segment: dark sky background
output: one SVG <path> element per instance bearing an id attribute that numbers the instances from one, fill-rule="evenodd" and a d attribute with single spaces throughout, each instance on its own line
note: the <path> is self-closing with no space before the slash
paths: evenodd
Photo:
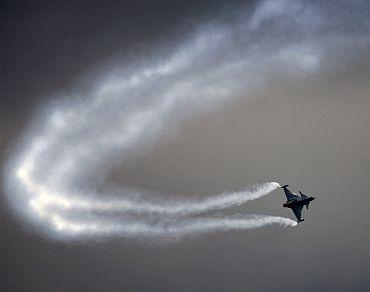
<path id="1" fill-rule="evenodd" d="M 295 228 L 265 228 L 244 232 L 219 233 L 189 238 L 172 244 L 153 246 L 116 239 L 100 242 L 63 242 L 47 238 L 29 229 L 15 215 L 1 192 L 0 291 L 295 291 L 365 291 L 370 289 L 369 269 L 370 263 L 369 175 L 370 171 L 370 59 L 368 53 L 349 60 L 345 69 L 328 74 L 311 76 L 301 81 L 276 79 L 260 92 L 252 102 L 239 101 L 217 112 L 205 114 L 182 124 L 179 135 L 156 146 L 148 152 L 112 172 L 110 179 L 119 184 L 137 185 L 167 193 L 204 194 L 226 190 L 238 190 L 251 183 L 271 180 L 286 183 L 318 197 L 304 214 L 306 221 Z M 163 43 L 174 43 L 200 23 L 216 20 L 227 21 L 244 1 L 205 1 L 1 1 L 0 8 L 1 61 L 0 66 L 0 162 L 4 165 L 14 145 L 39 105 L 59 91 L 74 87 L 76 82 L 84 82 L 83 73 L 96 71 L 120 58 L 134 59 L 149 55 Z M 272 195 L 235 209 L 239 213 L 250 212 L 293 217 L 289 210 L 281 208 L 285 196 L 277 189 Z M 255 2 L 248 2 L 251 10 Z"/>

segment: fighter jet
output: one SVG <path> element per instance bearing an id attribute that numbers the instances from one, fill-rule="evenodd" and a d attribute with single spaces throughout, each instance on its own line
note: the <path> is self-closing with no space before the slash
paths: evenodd
<path id="1" fill-rule="evenodd" d="M 281 187 L 284 191 L 287 198 L 287 202 L 283 204 L 283 206 L 292 209 L 292 210 L 297 218 L 298 219 L 298 223 L 304 221 L 304 219 L 301 219 L 301 215 L 303 207 L 306 206 L 307 210 L 311 201 L 312 201 L 316 198 L 312 196 L 311 197 L 307 196 L 299 191 L 300 196 L 296 195 L 296 194 L 291 192 L 288 188 L 289 185 L 285 185 Z"/>

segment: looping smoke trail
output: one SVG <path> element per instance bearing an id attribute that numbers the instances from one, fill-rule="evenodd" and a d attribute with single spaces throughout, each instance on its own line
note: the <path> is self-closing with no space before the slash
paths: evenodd
<path id="1" fill-rule="evenodd" d="M 44 114 L 29 130 L 6 171 L 6 183 L 8 197 L 17 210 L 51 235 L 80 238 L 84 236 L 159 237 L 179 237 L 198 233 L 255 228 L 271 224 L 294 226 L 296 222 L 286 218 L 267 216 L 255 216 L 251 218 L 193 218 L 194 215 L 240 205 L 269 193 L 280 185 L 272 182 L 256 186 L 243 192 L 231 193 L 209 196 L 198 201 L 188 199 L 176 200 L 165 200 L 160 197 L 152 198 L 122 187 L 118 193 L 107 190 L 103 195 L 96 191 L 94 181 L 102 181 L 112 163 L 123 162 L 146 151 L 162 137 L 171 135 L 181 121 L 203 112 L 218 109 L 224 104 L 238 98 L 249 98 L 277 75 L 296 79 L 334 68 L 335 64 L 328 66 L 325 62 L 334 50 L 342 54 L 352 47 L 353 42 L 369 45 L 368 27 L 363 28 L 363 34 L 353 35 L 337 30 L 337 22 L 328 22 L 324 9 L 305 1 L 267 0 L 257 6 L 252 14 L 243 12 L 233 24 L 215 24 L 202 27 L 176 47 L 168 57 L 148 62 L 113 70 L 97 80 L 90 90 L 56 105 L 47 107 Z"/>

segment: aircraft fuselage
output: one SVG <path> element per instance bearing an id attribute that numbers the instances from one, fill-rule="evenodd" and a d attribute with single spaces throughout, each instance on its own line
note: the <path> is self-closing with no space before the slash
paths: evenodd
<path id="1" fill-rule="evenodd" d="M 299 197 L 298 198 L 291 200 L 290 200 L 283 204 L 283 206 L 288 208 L 292 208 L 296 206 L 302 206 L 307 205 L 316 198 L 312 197 L 309 197 L 305 198 Z"/>

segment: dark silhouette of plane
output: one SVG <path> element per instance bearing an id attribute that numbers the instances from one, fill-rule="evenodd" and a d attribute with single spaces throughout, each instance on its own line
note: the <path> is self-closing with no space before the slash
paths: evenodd
<path id="1" fill-rule="evenodd" d="M 292 209 L 292 210 L 297 218 L 298 219 L 298 223 L 304 221 L 304 219 L 301 219 L 301 215 L 303 207 L 306 206 L 307 210 L 311 201 L 312 201 L 316 198 L 312 196 L 311 197 L 307 196 L 299 191 L 300 196 L 297 195 L 291 192 L 288 188 L 289 185 L 285 185 L 281 187 L 284 191 L 287 198 L 287 202 L 282 206 Z"/>

